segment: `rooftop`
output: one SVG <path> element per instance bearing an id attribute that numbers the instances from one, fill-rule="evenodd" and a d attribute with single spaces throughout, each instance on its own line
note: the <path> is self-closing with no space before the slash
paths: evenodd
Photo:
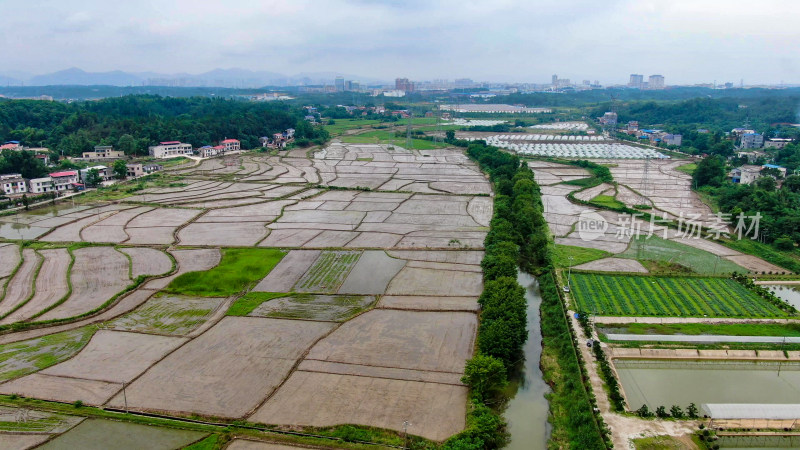
<path id="1" fill-rule="evenodd" d="M 77 171 L 63 171 L 59 172 L 49 173 L 50 177 L 62 177 L 73 176 L 77 176 Z"/>

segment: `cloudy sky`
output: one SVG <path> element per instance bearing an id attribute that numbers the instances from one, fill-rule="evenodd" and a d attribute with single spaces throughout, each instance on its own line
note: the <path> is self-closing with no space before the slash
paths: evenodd
<path id="1" fill-rule="evenodd" d="M 0 14 L 5 24 L 0 35 L 0 54 L 5 68 L 38 74 L 75 67 L 90 71 L 110 70 L 201 73 L 215 68 L 241 68 L 293 74 L 303 72 L 334 71 L 388 79 L 404 75 L 415 80 L 468 77 L 478 80 L 545 82 L 556 72 L 562 78 L 599 80 L 603 83 L 626 83 L 630 73 L 663 74 L 668 84 L 706 82 L 785 83 L 800 83 L 800 0 L 501 0 L 481 1 L 459 0 L 280 0 L 141 0 L 120 2 L 105 0 L 0 0 Z"/>

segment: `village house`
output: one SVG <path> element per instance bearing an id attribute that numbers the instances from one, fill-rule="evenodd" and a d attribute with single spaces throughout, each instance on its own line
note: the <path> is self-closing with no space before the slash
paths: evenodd
<path id="1" fill-rule="evenodd" d="M 8 141 L 2 145 L 0 145 L 0 151 L 5 150 L 22 150 L 22 146 L 20 145 L 19 141 Z"/>
<path id="2" fill-rule="evenodd" d="M 221 145 L 216 146 L 205 146 L 198 149 L 198 156 L 203 158 L 207 158 L 215 156 L 224 153 L 225 147 Z"/>
<path id="3" fill-rule="evenodd" d="M 772 148 L 781 149 L 792 142 L 792 139 L 786 138 L 771 138 L 764 142 L 764 148 Z"/>
<path id="4" fill-rule="evenodd" d="M 144 164 L 138 163 L 136 164 L 126 164 L 126 176 L 133 178 L 149 174 L 163 169 L 163 166 L 155 164 Z"/>
<path id="5" fill-rule="evenodd" d="M 240 150 L 241 146 L 240 141 L 236 139 L 224 139 L 220 144 L 220 146 L 224 148 L 223 149 L 224 152 Z"/>
<path id="6" fill-rule="evenodd" d="M 86 178 L 90 170 L 95 169 L 98 171 L 101 181 L 107 181 L 112 178 L 112 174 L 108 167 L 101 165 L 89 167 L 80 170 L 80 179 L 85 183 Z"/>
<path id="7" fill-rule="evenodd" d="M 42 178 L 38 178 L 30 179 L 28 183 L 29 187 L 29 192 L 36 194 L 51 192 L 56 191 L 53 185 L 53 181 L 51 177 L 44 177 Z"/>
<path id="8" fill-rule="evenodd" d="M 156 146 L 149 146 L 149 155 L 156 158 L 170 158 L 189 155 L 193 155 L 193 152 L 191 144 L 182 143 L 178 141 L 165 141 Z"/>
<path id="9" fill-rule="evenodd" d="M 49 176 L 52 181 L 53 189 L 57 192 L 62 192 L 81 187 L 78 176 L 78 171 L 74 170 L 69 171 L 65 171 L 50 173 Z"/>
<path id="10" fill-rule="evenodd" d="M 769 176 L 761 172 L 767 169 L 777 171 L 780 177 L 785 177 L 787 172 L 786 168 L 777 165 L 769 164 L 765 164 L 761 166 L 755 165 L 745 165 L 734 169 L 728 174 L 732 182 L 740 184 L 750 184 L 763 176 Z"/>
<path id="11" fill-rule="evenodd" d="M 89 160 L 114 159 L 124 158 L 124 151 L 119 151 L 113 150 L 113 146 L 95 146 L 94 151 L 90 152 L 82 152 L 82 158 Z"/>
<path id="12" fill-rule="evenodd" d="M 8 174 L 4 175 L 0 175 L 0 185 L 2 186 L 3 192 L 6 196 L 22 195 L 28 192 L 26 180 L 19 174 Z"/>

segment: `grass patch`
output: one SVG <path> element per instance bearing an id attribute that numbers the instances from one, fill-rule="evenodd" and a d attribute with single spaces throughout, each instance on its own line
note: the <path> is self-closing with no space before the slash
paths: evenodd
<path id="1" fill-rule="evenodd" d="M 677 167 L 674 169 L 689 175 L 692 176 L 697 168 L 697 164 L 695 163 L 689 163 Z"/>
<path id="2" fill-rule="evenodd" d="M 552 253 L 553 263 L 558 267 L 566 267 L 578 265 L 606 257 L 611 256 L 611 253 L 602 250 L 596 249 L 565 245 L 555 244 Z M 571 256 L 573 259 L 571 263 L 569 259 Z"/>
<path id="3" fill-rule="evenodd" d="M 768 262 L 784 268 L 788 271 L 796 274 L 800 273 L 800 251 L 796 250 L 789 252 L 779 250 L 767 244 L 763 244 L 757 241 L 745 238 L 746 239 L 725 241 L 722 243 L 730 248 L 738 251 L 756 256 Z"/>
<path id="4" fill-rule="evenodd" d="M 651 260 L 646 259 L 638 261 L 648 270 L 648 272 L 653 275 L 680 274 L 691 274 L 695 272 L 692 269 L 677 263 L 658 260 Z"/>
<path id="5" fill-rule="evenodd" d="M 644 261 L 651 261 L 661 263 L 651 265 L 656 270 L 650 272 L 661 273 L 668 272 L 672 266 L 676 273 L 686 273 L 681 267 L 687 268 L 696 273 L 703 274 L 720 274 L 737 272 L 746 273 L 746 269 L 730 261 L 703 250 L 673 241 L 664 239 L 656 235 L 648 237 L 641 235 L 632 240 L 628 249 L 616 257 L 641 260 L 649 270 L 650 268 Z"/>
<path id="6" fill-rule="evenodd" d="M 340 139 L 345 143 L 378 144 L 378 143 L 389 144 L 405 148 L 406 146 L 406 137 L 396 137 L 393 131 L 377 130 L 356 135 L 348 136 L 344 136 Z M 418 150 L 427 150 L 447 147 L 448 144 L 435 142 L 421 139 L 412 139 L 412 148 Z M 398 130 L 404 130 L 404 128 L 398 128 Z"/>
<path id="7" fill-rule="evenodd" d="M 304 276 L 298 282 L 295 287 L 296 291 L 303 292 L 335 293 L 339 288 L 352 268 L 361 256 L 361 251 L 325 251 L 321 255 Z"/>
<path id="8" fill-rule="evenodd" d="M 75 198 L 75 204 L 81 204 L 120 200 L 140 193 L 140 191 L 150 188 L 181 187 L 187 186 L 182 177 L 174 175 L 170 175 L 162 173 L 156 173 L 140 178 L 119 182 L 107 187 L 100 187 L 95 190 L 87 192 L 85 194 Z"/>
<path id="9" fill-rule="evenodd" d="M 342 322 L 348 320 L 371 306 L 376 300 L 374 296 L 351 295 L 324 295 L 302 294 L 282 294 L 284 298 L 273 301 L 261 308 L 257 305 L 255 309 L 259 309 L 254 315 L 261 317 L 299 319 Z"/>
<path id="10" fill-rule="evenodd" d="M 244 438 L 251 437 L 261 440 L 268 438 L 270 442 L 290 445 L 294 444 L 304 447 L 323 448 L 339 448 L 359 450 L 373 450 L 377 447 L 373 444 L 364 444 L 346 441 L 346 437 L 335 436 L 343 433 L 342 428 L 355 429 L 361 437 L 368 437 L 370 441 L 376 444 L 402 445 L 403 440 L 397 432 L 387 430 L 356 426 L 339 426 L 322 429 L 310 427 L 296 428 L 291 431 L 283 431 L 273 427 L 216 417 L 207 418 L 222 425 L 205 424 L 185 420 L 156 417 L 136 414 L 128 414 L 85 405 L 79 409 L 69 404 L 8 395 L 0 395 L 0 405 L 92 418 L 103 418 L 118 421 L 178 429 L 216 433 L 223 433 L 217 447 L 227 444 L 229 434 Z M 409 436 L 409 441 L 418 448 L 430 448 L 430 442 L 415 436 Z M 344 434 L 353 435 L 345 429 Z M 299 436 L 298 432 L 309 434 Z"/>
<path id="11" fill-rule="evenodd" d="M 636 450 L 681 450 L 687 448 L 685 442 L 679 440 L 670 436 L 654 436 L 650 437 L 633 439 L 634 446 Z"/>
<path id="12" fill-rule="evenodd" d="M 4 381 L 15 378 L 44 369 L 67 359 L 82 349 L 88 342 L 97 329 L 91 326 L 17 342 L 0 345 L 0 380 Z"/>
<path id="13" fill-rule="evenodd" d="M 593 187 L 598 185 L 602 183 L 598 178 L 594 177 L 587 177 L 585 178 L 581 178 L 562 182 L 561 184 L 577 186 L 584 187 Z"/>
<path id="14" fill-rule="evenodd" d="M 762 317 L 786 317 L 785 313 L 776 306 L 764 300 L 755 293 L 733 280 L 720 278 L 682 277 L 655 277 L 620 275 L 605 275 L 590 273 L 572 273 L 572 295 L 578 310 L 602 315 L 623 316 Z"/>
<path id="15" fill-rule="evenodd" d="M 625 204 L 617 200 L 614 196 L 604 195 L 598 195 L 591 200 L 590 203 L 601 207 L 617 209 L 625 207 Z"/>
<path id="16" fill-rule="evenodd" d="M 110 327 L 124 330 L 176 335 L 185 335 L 206 321 L 223 299 L 185 297 L 157 294 L 135 310 L 108 323 Z"/>
<path id="17" fill-rule="evenodd" d="M 605 333 L 638 334 L 644 335 L 651 334 L 673 335 L 677 334 L 684 335 L 718 335 L 741 336 L 800 337 L 800 324 L 708 324 L 702 323 L 680 324 L 653 324 L 632 323 L 628 324 L 598 324 L 598 328 Z"/>
<path id="18" fill-rule="evenodd" d="M 329 132 L 331 136 L 338 136 L 349 130 L 368 127 L 381 123 L 380 120 L 349 119 L 348 119 L 334 119 L 334 124 L 330 125 L 324 125 L 324 129 Z"/>
<path id="19" fill-rule="evenodd" d="M 222 258 L 219 265 L 207 271 L 191 272 L 183 274 L 174 279 L 164 291 L 173 294 L 209 297 L 228 297 L 246 289 L 256 282 L 264 278 L 284 256 L 286 252 L 276 249 L 245 248 L 239 249 L 222 249 Z"/>
<path id="20" fill-rule="evenodd" d="M 283 293 L 261 292 L 249 292 L 242 297 L 236 300 L 231 306 L 225 315 L 232 316 L 246 316 L 259 306 L 264 302 L 277 298 L 289 296 L 292 294 Z"/>
<path id="21" fill-rule="evenodd" d="M 223 439 L 220 435 L 216 434 L 212 434 L 199 441 L 185 447 L 181 450 L 213 450 L 220 449 L 229 439 Z"/>

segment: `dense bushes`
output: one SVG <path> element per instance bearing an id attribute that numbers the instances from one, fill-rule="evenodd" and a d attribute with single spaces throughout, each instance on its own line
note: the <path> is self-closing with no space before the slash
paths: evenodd
<path id="1" fill-rule="evenodd" d="M 541 322 L 543 341 L 543 361 L 550 360 L 548 364 L 543 364 L 544 379 L 551 387 L 553 392 L 549 396 L 551 419 L 554 428 L 553 439 L 553 447 L 580 449 L 603 449 L 610 446 L 607 433 L 602 433 L 593 415 L 592 407 L 593 399 L 588 397 L 582 373 L 580 357 L 575 350 L 575 343 L 562 306 L 557 286 L 552 273 L 549 272 L 539 277 L 539 285 L 542 298 L 541 310 Z"/>
<path id="2" fill-rule="evenodd" d="M 0 141 L 17 140 L 28 146 L 44 146 L 70 156 L 79 156 L 81 152 L 92 150 L 94 145 L 113 145 L 127 154 L 146 154 L 148 145 L 167 140 L 178 140 L 189 143 L 196 147 L 213 144 L 227 137 L 239 139 L 243 148 L 260 148 L 259 138 L 301 125 L 303 115 L 301 111 L 281 102 L 253 102 L 195 97 L 189 98 L 176 98 L 147 95 L 135 95 L 94 101 L 67 103 L 24 100 L 0 100 Z M 296 135 L 297 139 L 315 140 L 314 130 L 311 136 Z"/>
<path id="3" fill-rule="evenodd" d="M 482 264 L 485 286 L 479 300 L 481 312 L 478 340 L 479 353 L 468 363 L 462 381 L 470 387 L 472 400 L 467 429 L 446 442 L 444 449 L 468 449 L 495 448 L 505 443 L 507 436 L 503 418 L 484 405 L 500 394 L 500 387 L 505 385 L 505 373 L 521 359 L 523 346 L 527 338 L 527 321 L 525 291 L 516 281 L 516 265 L 526 271 L 542 275 L 540 279 L 543 301 L 541 308 L 544 352 L 552 354 L 557 366 L 554 370 L 544 369 L 546 379 L 553 389 L 551 396 L 551 421 L 554 425 L 553 446 L 587 449 L 600 449 L 608 447 L 593 415 L 592 399 L 588 398 L 579 363 L 551 273 L 548 231 L 543 215 L 540 190 L 530 169 L 518 157 L 480 142 L 469 144 L 467 152 L 490 177 L 495 189 L 494 212 L 490 230 L 485 240 L 485 255 Z M 610 176 L 606 167 L 599 166 L 597 176 L 605 180 Z"/>

